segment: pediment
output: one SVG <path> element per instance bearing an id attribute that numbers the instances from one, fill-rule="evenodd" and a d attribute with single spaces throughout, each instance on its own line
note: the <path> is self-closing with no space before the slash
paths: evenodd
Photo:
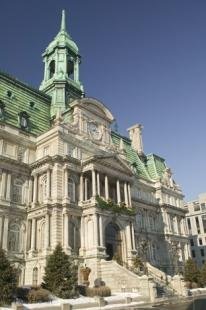
<path id="1" fill-rule="evenodd" d="M 88 111 L 93 114 L 101 118 L 105 119 L 111 123 L 114 119 L 114 118 L 111 112 L 107 109 L 105 105 L 96 99 L 92 98 L 89 98 L 85 97 L 87 98 L 78 99 L 73 101 L 70 105 L 70 107 L 73 107 L 78 106 L 78 107 Z"/>
<path id="2" fill-rule="evenodd" d="M 105 156 L 99 155 L 95 155 L 91 157 L 84 161 L 83 165 L 86 165 L 90 163 L 95 163 L 105 167 L 111 168 L 110 169 L 115 171 L 119 171 L 130 176 L 133 176 L 133 172 L 130 167 L 130 166 L 117 155 L 111 155 Z"/>

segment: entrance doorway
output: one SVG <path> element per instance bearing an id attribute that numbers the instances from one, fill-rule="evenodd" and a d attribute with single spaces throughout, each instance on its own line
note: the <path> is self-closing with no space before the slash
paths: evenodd
<path id="1" fill-rule="evenodd" d="M 120 231 L 119 227 L 116 224 L 110 223 L 106 226 L 105 233 L 105 240 L 106 248 L 107 260 L 111 260 L 114 258 L 112 257 L 117 257 L 117 259 L 121 261 L 122 259 L 122 243 Z"/>

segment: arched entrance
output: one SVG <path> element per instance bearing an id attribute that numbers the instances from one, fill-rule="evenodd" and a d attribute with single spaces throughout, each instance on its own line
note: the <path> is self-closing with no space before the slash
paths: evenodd
<path id="1" fill-rule="evenodd" d="M 119 227 L 115 224 L 114 223 L 110 223 L 106 226 L 105 233 L 105 242 L 106 248 L 107 260 L 112 260 L 113 256 L 118 257 L 118 258 L 121 262 L 122 258 L 122 243 L 120 231 Z"/>

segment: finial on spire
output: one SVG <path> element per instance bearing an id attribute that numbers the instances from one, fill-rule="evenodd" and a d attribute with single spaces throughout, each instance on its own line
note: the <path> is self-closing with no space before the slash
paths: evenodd
<path id="1" fill-rule="evenodd" d="M 66 21 L 65 10 L 62 10 L 61 26 L 61 28 L 60 30 L 62 31 L 66 31 Z"/>

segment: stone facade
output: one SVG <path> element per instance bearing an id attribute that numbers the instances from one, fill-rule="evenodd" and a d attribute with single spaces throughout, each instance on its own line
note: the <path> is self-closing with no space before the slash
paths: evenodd
<path id="1" fill-rule="evenodd" d="M 189 240 L 190 246 L 191 256 L 195 261 L 200 268 L 205 262 L 206 254 L 206 193 L 202 194 L 198 195 L 198 199 L 193 201 L 188 202 L 185 206 L 185 208 L 187 211 L 186 217 L 189 236 Z"/>
<path id="2" fill-rule="evenodd" d="M 111 112 L 98 100 L 85 97 L 83 87 L 79 79 L 79 68 L 80 58 L 78 48 L 66 30 L 64 11 L 60 30 L 43 55 L 45 67 L 45 73 L 39 92 L 4 73 L 0 72 L 0 245 L 6 252 L 19 271 L 19 284 L 41 284 L 47 254 L 51 253 L 57 244 L 61 243 L 66 253 L 75 257 L 81 264 L 85 264 L 91 268 L 90 283 L 104 273 L 102 261 L 115 259 L 126 268 L 131 267 L 134 256 L 138 255 L 156 267 L 170 273 L 176 273 L 188 257 L 188 243 L 182 190 L 173 180 L 171 170 L 167 167 L 163 158 L 153 154 L 144 155 L 142 136 L 142 126 L 138 124 L 128 129 L 130 138 L 126 138 L 110 130 L 114 118 Z"/>

